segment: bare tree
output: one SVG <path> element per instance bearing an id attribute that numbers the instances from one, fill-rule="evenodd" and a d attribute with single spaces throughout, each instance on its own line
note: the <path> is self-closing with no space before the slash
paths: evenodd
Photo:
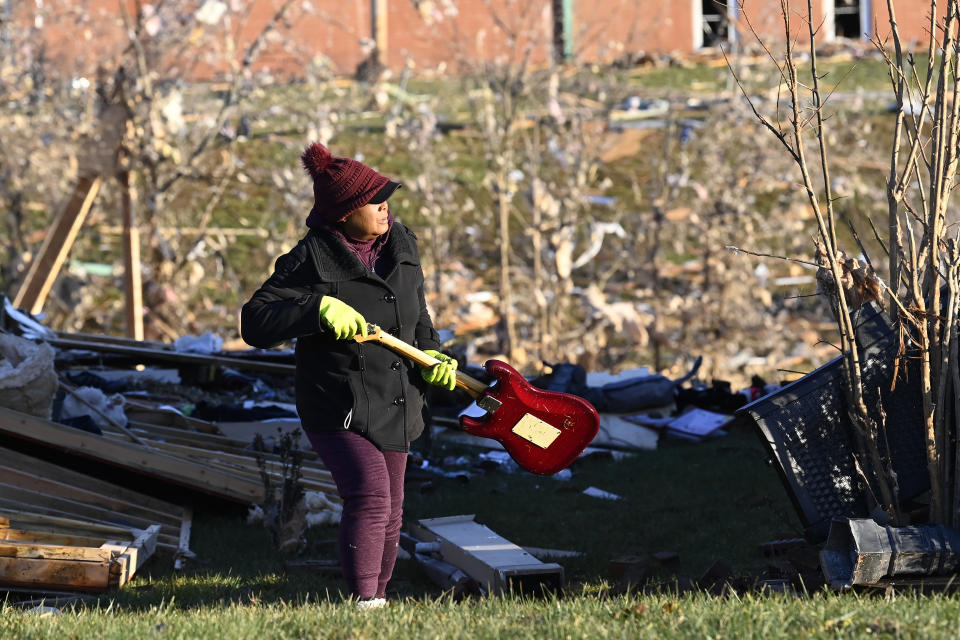
<path id="1" fill-rule="evenodd" d="M 835 200 L 832 190 L 824 111 L 824 97 L 820 85 L 812 2 L 807 1 L 804 30 L 809 42 L 810 71 L 809 84 L 802 84 L 795 55 L 797 34 L 792 25 L 794 10 L 788 0 L 781 0 L 785 47 L 782 62 L 767 49 L 770 56 L 777 64 L 787 93 L 787 121 L 772 120 L 760 112 L 738 77 L 737 82 L 757 118 L 781 143 L 800 171 L 803 187 L 817 222 L 817 262 L 821 267 L 817 277 L 830 299 L 840 332 L 839 348 L 842 355 L 848 415 L 854 428 L 857 445 L 855 461 L 867 485 L 879 489 L 878 506 L 888 512 L 894 523 L 901 521 L 896 479 L 890 459 L 881 451 L 885 428 L 882 407 L 876 412 L 868 410 L 868 404 L 879 406 L 879 389 L 865 389 L 860 355 L 852 313 L 854 272 L 860 273 L 864 281 L 876 281 L 872 270 L 866 272 L 853 260 L 848 260 L 837 244 Z M 808 138 L 812 138 L 815 156 L 810 157 Z M 745 15 L 745 22 L 760 41 L 759 36 Z M 813 171 L 819 173 L 819 184 Z"/>
<path id="2" fill-rule="evenodd" d="M 954 0 L 947 0 L 942 14 L 936 0 L 930 3 L 927 65 L 918 70 L 913 56 L 903 51 L 893 0 L 887 2 L 893 53 L 886 56 L 897 102 L 896 119 L 887 184 L 890 281 L 888 292 L 896 304 L 891 310 L 909 330 L 919 357 L 928 468 L 931 486 L 930 518 L 934 521 L 960 526 L 960 508 L 957 475 L 958 456 L 955 401 L 960 395 L 960 364 L 957 357 L 957 322 L 960 257 L 957 229 L 948 226 L 948 211 L 958 163 L 957 144 L 960 137 L 960 78 L 957 31 L 960 20 L 960 5 Z M 885 53 L 887 41 L 875 35 L 876 46 Z"/>
<path id="3" fill-rule="evenodd" d="M 890 301 L 890 316 L 907 335 L 897 362 L 916 359 L 919 364 L 923 423 L 931 491 L 930 520 L 960 525 L 957 476 L 958 454 L 954 403 L 960 391 L 957 352 L 957 322 L 960 263 L 957 230 L 948 225 L 949 202 L 958 164 L 957 145 L 960 134 L 960 88 L 957 55 L 958 2 L 949 0 L 941 13 L 937 1 L 930 2 L 926 64 L 918 69 L 914 55 L 903 50 L 893 0 L 887 2 L 890 37 L 873 36 L 875 45 L 887 61 L 896 102 L 895 121 L 886 186 L 888 238 L 880 243 L 887 252 L 889 283 L 883 283 L 870 266 L 846 255 L 839 247 L 825 108 L 828 98 L 821 89 L 812 1 L 806 3 L 803 28 L 795 32 L 791 24 L 795 10 L 787 0 L 781 0 L 785 49 L 782 61 L 766 50 L 778 64 L 787 93 L 788 123 L 768 118 L 751 102 L 756 117 L 782 144 L 799 169 L 807 196 L 818 223 L 816 252 L 821 290 L 830 296 L 840 332 L 848 406 L 858 445 L 856 463 L 868 486 L 879 488 L 878 503 L 896 523 L 903 522 L 898 499 L 896 474 L 883 444 L 886 420 L 877 389 L 865 388 L 852 314 L 864 301 L 885 298 Z M 798 32 L 809 42 L 809 80 L 801 82 L 795 51 Z M 808 154 L 807 144 L 814 144 L 814 154 Z"/>

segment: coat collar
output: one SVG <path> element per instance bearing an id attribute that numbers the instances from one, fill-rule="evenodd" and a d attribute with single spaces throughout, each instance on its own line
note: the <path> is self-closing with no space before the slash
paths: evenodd
<path id="1" fill-rule="evenodd" d="M 305 238 L 311 256 L 320 279 L 328 281 L 337 281 L 353 279 L 367 275 L 367 270 L 354 253 L 332 234 L 321 229 L 312 229 Z M 418 264 L 417 252 L 413 244 L 413 234 L 403 225 L 395 220 L 381 255 L 390 264 L 395 266 L 403 262 Z"/>

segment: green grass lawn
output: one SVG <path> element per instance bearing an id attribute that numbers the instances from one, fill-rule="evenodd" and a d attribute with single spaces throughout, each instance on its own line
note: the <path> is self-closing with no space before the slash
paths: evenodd
<path id="1" fill-rule="evenodd" d="M 648 596 L 627 595 L 614 598 L 583 596 L 537 601 L 508 598 L 495 598 L 458 603 L 447 600 L 409 600 L 377 611 L 359 612 L 334 602 L 309 599 L 275 603 L 235 602 L 182 609 L 174 602 L 135 611 L 120 608 L 71 611 L 55 617 L 9 611 L 0 612 L 0 638 L 97 638 L 103 640 L 139 638 L 189 638 L 246 640 L 320 638 L 442 638 L 479 640 L 489 638 L 763 638 L 955 638 L 960 602 L 956 598 L 904 596 L 890 601 L 879 598 L 818 593 L 800 600 L 782 596 L 719 599 L 696 594 L 678 598 L 663 594 Z"/>
<path id="2" fill-rule="evenodd" d="M 119 592 L 51 614 L 24 611 L 9 604 L 0 609 L 0 638 L 123 638 L 281 639 L 307 638 L 807 638 L 859 637 L 954 638 L 960 609 L 960 598 L 949 596 L 835 594 L 821 590 L 794 596 L 751 592 L 718 597 L 698 591 L 679 596 L 668 587 L 677 574 L 698 577 L 716 560 L 724 561 L 735 575 L 759 571 L 766 564 L 756 548 L 760 542 L 801 534 L 801 525 L 755 434 L 737 427 L 729 435 L 698 444 L 663 439 L 659 450 L 639 453 L 623 461 L 589 460 L 576 464 L 571 481 L 497 472 L 472 478 L 467 484 L 452 479 L 434 483 L 432 492 L 421 492 L 413 481 L 408 484 L 407 520 L 469 513 L 518 545 L 581 550 L 583 558 L 559 561 L 566 568 L 567 588 L 563 595 L 545 598 L 489 597 L 454 602 L 428 581 L 412 561 L 400 560 L 390 589 L 391 607 L 358 613 L 342 598 L 339 579 L 284 569 L 290 559 L 330 559 L 335 555 L 334 527 L 312 529 L 306 553 L 298 558 L 283 557 L 273 551 L 265 529 L 244 523 L 241 512 L 200 512 L 195 521 L 192 546 L 200 558 L 181 573 L 171 571 L 169 558 L 155 557 Z M 667 550 L 678 552 L 680 559 L 653 576 L 657 590 L 616 592 L 608 576 L 608 561 L 624 555 L 641 555 Z M 591 485 L 622 495 L 621 501 L 598 500 L 580 493 Z"/>

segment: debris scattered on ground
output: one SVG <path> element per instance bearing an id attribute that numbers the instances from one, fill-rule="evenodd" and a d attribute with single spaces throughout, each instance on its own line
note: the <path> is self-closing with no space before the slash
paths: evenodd
<path id="1" fill-rule="evenodd" d="M 112 478 L 136 487 L 149 486 L 156 496 L 130 497 L 123 505 L 155 503 L 155 521 L 137 520 L 132 535 L 158 525 L 157 549 L 172 552 L 177 567 L 193 558 L 189 543 L 194 496 L 249 505 L 249 522 L 262 522 L 275 533 L 276 543 L 291 553 L 302 548 L 305 528 L 339 523 L 341 508 L 332 479 L 303 436 L 290 393 L 294 368 L 292 351 L 224 351 L 216 335 L 186 336 L 173 345 L 105 336 L 54 332 L 7 304 L 3 338 L 34 354 L 45 354 L 48 404 L 37 417 L 0 404 L 0 437 L 16 446 L 18 454 L 37 456 L 42 482 L 55 482 L 66 474 L 80 474 L 85 480 L 70 480 L 77 487 L 104 481 L 39 459 L 66 454 L 68 459 L 91 459 Z M 698 364 L 678 380 L 636 369 L 613 375 L 563 363 L 554 366 L 550 376 L 533 382 L 549 389 L 575 393 L 602 407 L 600 434 L 578 459 L 618 460 L 638 450 L 655 450 L 660 435 L 677 435 L 696 440 L 721 434 L 730 417 L 699 406 L 709 394 L 693 394 Z M 521 548 L 503 540 L 512 555 L 509 567 L 489 558 L 475 558 L 463 551 L 460 536 L 495 535 L 471 519 L 429 523 L 452 530 L 449 540 L 431 529 L 428 537 L 440 548 L 422 547 L 407 552 L 437 581 L 460 594 L 489 592 L 519 585 L 524 589 L 563 588 L 563 567 L 536 559 L 575 557 L 578 551 Z M 470 398 L 450 394 L 447 402 L 434 405 L 425 454 L 411 453 L 407 485 L 428 492 L 440 482 L 468 483 L 476 475 L 490 473 L 526 473 L 495 440 L 469 435 L 458 429 L 458 415 L 470 411 Z M 64 531 L 74 531 L 74 521 L 100 526 L 116 519 L 96 511 L 99 493 L 70 498 L 84 507 L 79 514 L 65 509 L 56 494 L 30 494 L 0 453 L 0 481 L 17 488 L 0 499 L 0 513 L 7 509 L 29 525 L 55 518 Z M 290 460 L 282 453 L 292 447 L 301 457 L 297 474 L 304 493 L 289 509 L 267 499 L 289 484 Z M 611 501 L 621 497 L 591 486 L 583 494 Z M 560 483 L 576 475 L 575 466 L 553 476 Z M 441 453 L 448 444 L 457 447 L 457 456 Z M 464 365 L 482 377 L 482 367 Z M 174 495 L 181 506 L 163 501 Z M 114 508 L 130 509 L 113 500 Z"/>
<path id="2" fill-rule="evenodd" d="M 190 547 L 193 506 L 208 504 L 210 500 L 251 505 L 264 504 L 267 486 L 282 487 L 284 461 L 276 450 L 285 433 L 302 446 L 295 412 L 262 401 L 274 398 L 283 406 L 293 365 L 272 355 L 222 353 L 214 336 L 189 337 L 178 351 L 169 345 L 104 336 L 56 333 L 6 303 L 0 337 L 0 534 L 5 550 L 0 555 L 0 586 L 11 589 L 102 591 L 123 586 L 156 549 L 178 569 L 195 557 Z M 290 537 L 298 539 L 304 527 L 338 522 L 341 508 L 331 476 L 308 446 L 304 448 L 299 482 L 305 491 L 299 507 L 302 524 Z M 228 418 L 222 422 L 195 417 L 209 414 Z M 264 444 L 259 452 L 253 446 L 257 435 Z"/>
<path id="3" fill-rule="evenodd" d="M 439 543 L 431 554 L 417 553 L 418 560 L 432 578 L 446 589 L 468 590 L 460 574 L 464 574 L 475 583 L 477 589 L 484 594 L 521 593 L 536 595 L 546 592 L 561 593 L 564 583 L 564 571 L 562 566 L 552 563 L 544 563 L 522 548 L 475 521 L 473 515 L 462 515 L 419 520 L 412 530 L 413 537 L 424 542 Z"/>
<path id="4" fill-rule="evenodd" d="M 596 487 L 590 486 L 582 492 L 585 495 L 607 500 L 618 500 L 623 499 L 619 495 L 600 489 Z"/>

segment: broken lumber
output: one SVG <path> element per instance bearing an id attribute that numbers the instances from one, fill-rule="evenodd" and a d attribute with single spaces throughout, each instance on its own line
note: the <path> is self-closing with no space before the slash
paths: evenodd
<path id="1" fill-rule="evenodd" d="M 31 262 L 26 278 L 18 290 L 13 302 L 14 307 L 25 309 L 32 314 L 37 314 L 42 311 L 45 300 L 53 285 L 88 213 L 93 205 L 102 183 L 102 178 L 98 175 L 86 175 L 79 177 L 72 193 L 45 235 L 43 244 Z"/>
<path id="2" fill-rule="evenodd" d="M 160 452 L 132 443 L 112 440 L 8 409 L 0 408 L 0 433 L 35 443 L 46 448 L 50 448 L 93 459 L 143 475 L 179 484 L 219 497 L 241 503 L 261 503 L 265 497 L 262 483 L 245 476 L 206 466 L 184 458 Z"/>

